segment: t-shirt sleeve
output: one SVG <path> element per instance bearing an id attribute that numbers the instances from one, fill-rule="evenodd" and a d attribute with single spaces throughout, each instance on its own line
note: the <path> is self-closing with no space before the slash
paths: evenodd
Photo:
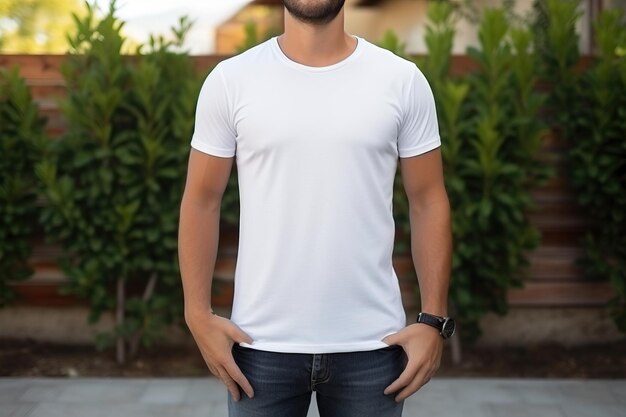
<path id="1" fill-rule="evenodd" d="M 236 145 L 236 133 L 232 121 L 228 92 L 221 71 L 220 63 L 218 63 L 207 76 L 201 88 L 198 98 L 196 109 L 194 130 L 190 146 L 205 153 L 221 157 L 231 157 L 235 155 Z"/>
<path id="2" fill-rule="evenodd" d="M 398 135 L 398 153 L 399 157 L 409 157 L 418 155 L 439 147 L 441 144 L 436 109 L 433 94 L 429 84 L 422 72 L 416 65 L 413 74 L 412 79 L 406 92 L 404 110 L 402 121 Z"/>

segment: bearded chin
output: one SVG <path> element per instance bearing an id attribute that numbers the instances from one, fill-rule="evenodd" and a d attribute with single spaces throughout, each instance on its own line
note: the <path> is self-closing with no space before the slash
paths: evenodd
<path id="1" fill-rule="evenodd" d="M 316 1 L 308 0 L 283 0 L 283 3 L 288 12 L 295 18 L 305 23 L 316 25 L 321 25 L 326 24 L 333 20 L 339 13 L 344 6 L 345 0 L 322 0 Z"/>

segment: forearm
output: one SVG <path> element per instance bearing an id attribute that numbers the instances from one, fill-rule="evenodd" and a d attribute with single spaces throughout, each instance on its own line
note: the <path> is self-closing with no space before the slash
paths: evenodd
<path id="1" fill-rule="evenodd" d="M 218 201 L 208 202 L 191 201 L 183 196 L 180 212 L 178 247 L 180 269 L 183 287 L 185 315 L 195 310 L 211 310 L 211 294 L 212 280 L 216 261 L 219 238 L 220 205 Z"/>
<path id="2" fill-rule="evenodd" d="M 447 197 L 442 197 L 424 207 L 410 208 L 411 240 L 411 250 L 419 285 L 422 311 L 441 316 L 448 316 L 447 298 L 450 280 L 452 252 L 451 211 Z"/>

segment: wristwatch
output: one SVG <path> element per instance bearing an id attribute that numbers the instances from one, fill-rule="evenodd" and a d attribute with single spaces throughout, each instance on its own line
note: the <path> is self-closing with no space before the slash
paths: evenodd
<path id="1" fill-rule="evenodd" d="M 434 327 L 439 330 L 440 334 L 444 339 L 448 339 L 454 334 L 455 330 L 456 324 L 454 319 L 450 317 L 443 317 L 423 312 L 420 312 L 417 317 L 417 323 L 423 323 Z"/>

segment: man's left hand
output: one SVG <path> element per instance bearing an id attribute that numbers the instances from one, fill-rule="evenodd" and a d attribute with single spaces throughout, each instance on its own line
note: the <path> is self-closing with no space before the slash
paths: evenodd
<path id="1" fill-rule="evenodd" d="M 387 395 L 402 389 L 399 394 L 395 397 L 395 401 L 399 402 L 405 399 L 414 393 L 427 383 L 436 372 L 440 365 L 443 348 L 443 339 L 436 328 L 423 323 L 414 323 L 395 333 L 390 335 L 381 340 L 390 345 L 398 345 L 402 346 L 407 356 L 407 361 L 405 369 L 395 381 L 384 390 L 384 394 Z"/>

